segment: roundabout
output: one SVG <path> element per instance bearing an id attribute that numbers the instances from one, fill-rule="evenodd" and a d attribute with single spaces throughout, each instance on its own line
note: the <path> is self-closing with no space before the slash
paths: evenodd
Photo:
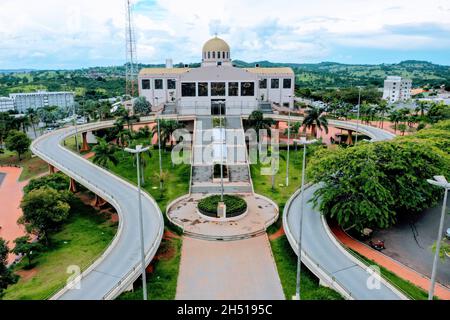
<path id="1" fill-rule="evenodd" d="M 248 238 L 264 233 L 269 226 L 277 220 L 279 212 L 278 207 L 274 202 L 265 197 L 255 194 L 240 194 L 238 198 L 246 202 L 245 210 L 239 215 L 233 217 L 223 218 L 215 218 L 202 213 L 198 209 L 199 203 L 207 199 L 204 194 L 191 194 L 178 199 L 168 206 L 167 212 L 167 216 L 170 221 L 179 227 L 183 229 L 185 235 L 195 238 L 210 240 L 226 240 L 230 241 Z M 220 201 L 220 195 L 215 195 L 213 199 L 218 198 Z"/>

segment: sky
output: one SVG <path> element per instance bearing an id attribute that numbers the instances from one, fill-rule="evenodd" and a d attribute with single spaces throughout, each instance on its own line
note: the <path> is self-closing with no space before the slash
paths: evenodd
<path id="1" fill-rule="evenodd" d="M 328 61 L 356 64 L 396 63 L 408 59 L 423 60 L 450 66 L 450 0 L 248 0 L 132 0 L 134 8 L 134 22 L 137 41 L 137 60 L 142 63 L 164 63 L 167 58 L 172 58 L 175 63 L 200 62 L 202 45 L 216 33 L 230 44 L 232 58 L 250 62 L 265 60 L 276 62 L 313 63 Z M 121 65 L 125 63 L 125 0 L 0 0 L 0 69 L 69 69 L 98 66 Z"/>

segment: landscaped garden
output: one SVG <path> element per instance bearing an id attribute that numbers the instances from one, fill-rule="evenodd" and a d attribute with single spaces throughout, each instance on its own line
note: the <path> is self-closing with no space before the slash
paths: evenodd
<path id="1" fill-rule="evenodd" d="M 117 222 L 112 221 L 110 214 L 103 214 L 67 191 L 68 185 L 68 179 L 59 173 L 32 180 L 24 190 L 25 194 L 21 207 L 25 215 L 19 220 L 31 234 L 15 240 L 14 254 L 22 254 L 25 258 L 12 268 L 12 272 L 20 276 L 17 282 L 9 285 L 1 299 L 48 299 L 66 284 L 66 280 L 69 276 L 68 267 L 77 266 L 82 271 L 92 264 L 99 255 L 105 250 L 112 240 L 117 230 Z M 85 199 L 89 197 L 89 193 L 82 195 Z M 36 239 L 33 238 L 36 233 L 40 237 Z"/>

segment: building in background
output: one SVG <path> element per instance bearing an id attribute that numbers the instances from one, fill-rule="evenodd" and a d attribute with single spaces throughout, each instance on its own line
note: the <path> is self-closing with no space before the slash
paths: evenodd
<path id="1" fill-rule="evenodd" d="M 56 92 L 38 91 L 31 93 L 14 93 L 9 95 L 14 101 L 14 106 L 17 111 L 23 113 L 29 108 L 37 109 L 42 107 L 51 106 L 56 106 L 64 108 L 68 108 L 73 106 L 74 102 L 74 92 Z"/>
<path id="2" fill-rule="evenodd" d="M 412 81 L 409 79 L 404 79 L 398 76 L 388 76 L 384 82 L 383 99 L 384 99 L 391 103 L 399 102 L 404 102 L 410 99 L 411 95 Z"/>
<path id="3" fill-rule="evenodd" d="M 14 101 L 12 98 L 4 97 L 0 97 L 0 112 L 5 112 L 16 109 L 15 108 L 14 105 Z"/>
<path id="4" fill-rule="evenodd" d="M 294 96 L 295 76 L 292 68 L 261 68 L 257 65 L 253 68 L 242 68 L 234 67 L 232 63 L 229 45 L 223 40 L 216 37 L 206 42 L 202 51 L 202 62 L 200 68 L 173 68 L 171 59 L 166 61 L 166 68 L 146 68 L 141 70 L 139 74 L 139 94 L 147 99 L 154 108 L 164 106 L 173 110 L 180 114 L 214 115 L 219 113 L 231 115 L 249 114 L 263 105 L 272 104 L 293 108 L 294 104 Z"/>

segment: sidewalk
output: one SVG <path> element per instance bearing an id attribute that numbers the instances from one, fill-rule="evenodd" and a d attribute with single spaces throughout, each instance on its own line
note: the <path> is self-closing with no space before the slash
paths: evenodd
<path id="1" fill-rule="evenodd" d="M 387 269 L 403 279 L 407 280 L 426 291 L 428 291 L 430 286 L 430 279 L 427 277 L 400 263 L 393 259 L 373 249 L 351 237 L 339 227 L 335 225 L 330 225 L 330 228 L 338 240 L 346 246 L 369 259 L 374 261 L 381 266 Z M 439 284 L 436 284 L 434 293 L 439 299 L 450 300 L 450 290 Z"/>
<path id="2" fill-rule="evenodd" d="M 19 182 L 18 180 L 22 172 L 22 168 L 12 167 L 1 167 L 0 172 L 1 172 L 6 174 L 2 183 L 0 186 L 0 237 L 9 242 L 7 247 L 12 248 L 14 245 L 13 240 L 26 234 L 24 227 L 16 222 L 22 215 L 22 211 L 20 207 L 20 203 L 22 199 L 23 193 L 22 188 L 29 182 L 27 181 Z M 15 259 L 15 255 L 9 253 L 8 258 L 8 263 L 12 263 Z"/>

